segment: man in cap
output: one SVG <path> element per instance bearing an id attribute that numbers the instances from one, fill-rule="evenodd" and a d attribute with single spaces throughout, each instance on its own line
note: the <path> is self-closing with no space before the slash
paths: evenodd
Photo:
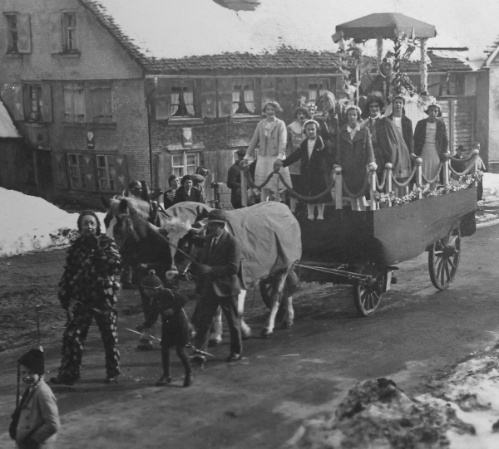
<path id="1" fill-rule="evenodd" d="M 237 159 L 232 166 L 228 169 L 227 183 L 227 187 L 231 189 L 231 202 L 234 209 L 238 209 L 243 207 L 242 203 L 241 180 L 242 172 L 243 168 L 241 163 L 246 153 L 246 149 L 240 149 L 235 152 Z"/>
<path id="2" fill-rule="evenodd" d="M 17 447 L 21 449 L 42 448 L 52 449 L 53 447 L 60 424 L 58 409 L 55 396 L 50 388 L 44 381 L 45 368 L 44 363 L 44 353 L 41 349 L 32 349 L 18 359 L 19 376 L 27 386 L 21 400 L 12 417 L 13 421 L 9 430 L 11 437 L 16 440 Z"/>
<path id="3" fill-rule="evenodd" d="M 231 342 L 230 346 L 231 350 L 226 362 L 235 362 L 241 360 L 242 356 L 241 316 L 238 311 L 237 302 L 238 295 L 242 289 L 238 276 L 241 258 L 241 249 L 236 239 L 225 230 L 226 217 L 222 210 L 215 209 L 209 212 L 206 227 L 207 231 L 200 262 L 193 264 L 193 270 L 199 277 L 196 290 L 199 295 L 199 303 L 197 309 L 195 347 L 205 352 L 208 344 L 210 326 L 218 307 L 220 306 L 228 322 Z M 193 360 L 200 363 L 204 362 L 204 356 L 196 355 Z"/>

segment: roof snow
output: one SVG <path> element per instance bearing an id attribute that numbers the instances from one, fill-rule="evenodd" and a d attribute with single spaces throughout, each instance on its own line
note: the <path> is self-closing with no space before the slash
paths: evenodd
<path id="1" fill-rule="evenodd" d="M 249 1 L 257 8 L 237 8 L 237 4 L 249 3 L 244 1 L 212 0 L 97 0 L 81 0 L 111 17 L 124 35 L 137 47 L 143 56 L 159 59 L 220 54 L 226 52 L 251 53 L 255 54 L 272 53 L 284 46 L 299 50 L 328 51 L 337 50 L 331 39 L 337 25 L 376 12 L 398 12 L 434 25 L 437 29 L 437 37 L 429 40 L 428 45 L 439 47 L 468 47 L 470 59 L 485 59 L 484 52 L 497 36 L 497 28 L 493 18 L 499 16 L 499 3 L 495 0 L 482 0 L 479 4 L 474 0 L 417 0 L 376 0 L 356 0 L 354 9 L 350 3 L 333 0 L 272 0 Z M 219 4 L 231 4 L 232 9 Z"/>
<path id="2" fill-rule="evenodd" d="M 16 128 L 5 107 L 3 103 L 0 100 L 0 138 L 20 138 L 21 136 Z"/>

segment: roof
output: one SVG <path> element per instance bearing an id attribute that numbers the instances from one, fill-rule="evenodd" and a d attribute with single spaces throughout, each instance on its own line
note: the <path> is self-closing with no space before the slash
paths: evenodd
<path id="1" fill-rule="evenodd" d="M 2 102 L 0 100 L 0 138 L 22 138 L 9 115 L 7 110 Z"/>
<path id="2" fill-rule="evenodd" d="M 428 38 L 432 38 L 436 36 L 436 30 L 434 25 L 409 17 L 403 14 L 390 12 L 391 13 L 374 13 L 336 26 L 336 31 L 342 31 L 345 37 L 356 39 L 370 39 L 380 37 L 388 39 L 400 36 L 401 35 L 409 37 Z"/>
<path id="3" fill-rule="evenodd" d="M 126 49 L 149 74 L 185 74 L 257 72 L 266 71 L 277 73 L 291 69 L 304 73 L 309 71 L 329 72 L 334 71 L 334 61 L 338 59 L 331 37 L 335 21 L 351 16 L 352 10 L 331 0 L 308 0 L 305 12 L 302 0 L 145 0 L 137 1 L 107 0 L 80 0 Z M 450 58 L 448 65 L 440 57 L 437 70 L 470 70 L 465 61 L 465 55 Z M 377 51 L 370 49 L 369 54 L 374 56 Z M 419 58 L 418 52 L 414 52 L 413 58 Z M 404 15 L 394 13 L 396 18 Z M 431 40 L 432 45 L 439 43 Z M 414 71 L 420 70 L 414 65 Z M 437 69 L 430 67 L 430 71 Z"/>
<path id="4" fill-rule="evenodd" d="M 499 52 L 499 37 L 497 37 L 493 44 L 489 48 L 486 52 L 487 56 L 486 60 L 484 62 L 483 66 L 485 67 L 489 67 L 496 57 Z"/>

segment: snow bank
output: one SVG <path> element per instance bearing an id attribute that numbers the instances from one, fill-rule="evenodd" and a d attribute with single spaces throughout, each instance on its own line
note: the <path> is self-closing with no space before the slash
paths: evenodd
<path id="1" fill-rule="evenodd" d="M 3 211 L 2 218 L 0 222 L 0 257 L 9 256 L 68 244 L 75 235 L 78 213 L 68 213 L 41 198 L 27 195 L 16 191 L 0 188 L 0 207 Z M 98 214 L 102 224 L 104 214 Z"/>
<path id="2" fill-rule="evenodd" d="M 414 396 L 407 395 L 388 379 L 367 380 L 355 386 L 335 410 L 304 422 L 288 443 L 289 448 L 323 448 L 338 449 L 348 447 L 360 449 L 405 449 L 409 447 L 416 449 L 435 449 L 439 448 L 462 449 L 497 449 L 499 445 L 499 379 L 497 347 L 478 354 L 474 354 L 467 360 L 460 363 L 446 374 L 430 382 L 431 393 Z"/>

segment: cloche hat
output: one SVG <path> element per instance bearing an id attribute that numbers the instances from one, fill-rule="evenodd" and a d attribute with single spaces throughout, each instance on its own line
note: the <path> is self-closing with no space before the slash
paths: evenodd
<path id="1" fill-rule="evenodd" d="M 159 277 L 156 275 L 155 270 L 150 270 L 147 276 L 142 280 L 141 285 L 141 286 L 145 288 L 156 289 L 161 288 L 163 285 Z"/>
<path id="2" fill-rule="evenodd" d="M 24 366 L 34 373 L 35 373 L 41 376 L 45 374 L 44 357 L 44 352 L 40 349 L 32 349 L 18 359 L 18 364 Z"/>

